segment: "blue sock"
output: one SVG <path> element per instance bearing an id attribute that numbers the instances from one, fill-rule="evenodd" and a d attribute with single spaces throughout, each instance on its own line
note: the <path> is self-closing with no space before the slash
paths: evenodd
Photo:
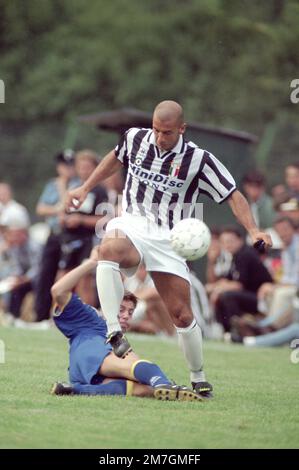
<path id="1" fill-rule="evenodd" d="M 160 385 L 171 384 L 170 380 L 166 376 L 163 372 L 158 365 L 142 360 L 140 360 L 133 364 L 132 368 L 132 372 L 137 381 L 143 384 L 149 385 L 153 387 Z"/>
<path id="2" fill-rule="evenodd" d="M 86 395 L 127 395 L 127 380 L 114 380 L 107 383 L 94 385 L 90 384 L 73 384 L 73 389 L 75 394 Z"/>

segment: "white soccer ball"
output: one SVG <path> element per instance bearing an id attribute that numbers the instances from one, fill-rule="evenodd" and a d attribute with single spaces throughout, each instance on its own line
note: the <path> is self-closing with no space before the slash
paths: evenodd
<path id="1" fill-rule="evenodd" d="M 182 220 L 175 225 L 171 231 L 170 238 L 172 247 L 175 252 L 187 260 L 192 261 L 204 256 L 207 252 L 211 241 L 211 234 L 209 229 L 203 221 L 192 218 L 188 218 Z"/>

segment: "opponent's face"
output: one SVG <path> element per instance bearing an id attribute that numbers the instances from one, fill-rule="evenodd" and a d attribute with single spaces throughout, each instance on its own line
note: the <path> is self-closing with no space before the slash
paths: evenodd
<path id="1" fill-rule="evenodd" d="M 135 307 L 133 302 L 129 300 L 123 300 L 120 307 L 120 312 L 118 316 L 119 322 L 123 332 L 127 331 L 129 327 L 129 322 L 132 317 Z"/>
<path id="2" fill-rule="evenodd" d="M 180 135 L 182 135 L 185 131 L 186 126 L 185 123 L 179 123 L 175 120 L 161 121 L 154 113 L 153 120 L 153 130 L 155 137 L 156 145 L 163 151 L 168 151 L 175 147 L 179 139 Z"/>

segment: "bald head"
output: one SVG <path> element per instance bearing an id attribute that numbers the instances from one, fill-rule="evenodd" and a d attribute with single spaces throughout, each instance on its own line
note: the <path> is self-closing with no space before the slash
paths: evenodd
<path id="1" fill-rule="evenodd" d="M 184 120 L 183 109 L 177 102 L 170 100 L 166 100 L 159 103 L 154 110 L 154 116 L 162 122 L 173 122 L 179 125 L 183 124 Z"/>
<path id="2" fill-rule="evenodd" d="M 181 106 L 177 102 L 168 100 L 158 104 L 155 109 L 153 115 L 153 128 L 156 144 L 162 151 L 168 151 L 174 148 L 178 142 L 182 134 L 184 134 L 187 125 L 184 123 L 183 110 Z"/>

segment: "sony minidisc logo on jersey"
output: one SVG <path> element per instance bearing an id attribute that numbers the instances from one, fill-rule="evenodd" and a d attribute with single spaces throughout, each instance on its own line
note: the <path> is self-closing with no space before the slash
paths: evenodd
<path id="1" fill-rule="evenodd" d="M 138 176 L 142 181 L 143 183 L 148 184 L 158 190 L 160 185 L 163 186 L 163 190 L 167 189 L 167 187 L 174 187 L 179 188 L 183 186 L 184 182 L 171 179 L 167 176 L 159 174 L 154 173 L 134 165 L 132 165 L 130 169 L 134 175 Z"/>

